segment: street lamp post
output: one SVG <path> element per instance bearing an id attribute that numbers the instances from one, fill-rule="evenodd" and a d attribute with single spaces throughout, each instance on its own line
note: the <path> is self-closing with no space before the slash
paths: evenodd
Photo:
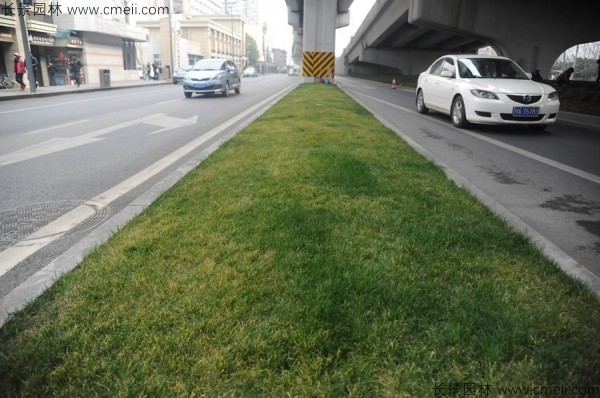
<path id="1" fill-rule="evenodd" d="M 234 46 L 234 29 L 232 12 L 230 11 L 229 7 L 238 2 L 240 0 L 225 0 L 224 3 L 225 13 L 230 15 L 231 33 L 231 39 L 230 52 L 231 56 L 235 61 Z"/>

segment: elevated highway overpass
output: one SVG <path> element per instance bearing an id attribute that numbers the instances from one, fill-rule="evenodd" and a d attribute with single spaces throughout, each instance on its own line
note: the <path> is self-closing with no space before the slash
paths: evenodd
<path id="1" fill-rule="evenodd" d="M 419 74 L 436 58 L 447 53 L 474 53 L 481 47 L 492 46 L 498 54 L 512 58 L 527 71 L 538 69 L 547 76 L 553 63 L 560 54 L 574 45 L 587 42 L 600 41 L 600 28 L 592 2 L 585 0 L 573 0 L 566 2 L 562 0 L 377 0 L 335 65 L 336 74 L 368 73 L 383 67 L 397 68 L 404 74 Z M 300 65 L 306 60 L 306 54 L 312 52 L 335 52 L 335 29 L 349 24 L 348 10 L 354 0 L 286 0 L 288 8 L 288 23 L 294 27 L 294 39 L 293 58 Z"/>
<path id="2" fill-rule="evenodd" d="M 371 10 L 336 64 L 336 73 L 341 74 L 368 72 L 379 66 L 395 68 L 408 75 L 421 73 L 436 57 L 450 53 L 475 53 L 478 49 L 489 45 L 499 54 L 511 58 L 527 71 L 540 70 L 543 75 L 548 76 L 552 65 L 562 52 L 577 44 L 600 40 L 600 28 L 589 1 L 581 0 L 564 1 L 552 0 L 377 0 Z"/>

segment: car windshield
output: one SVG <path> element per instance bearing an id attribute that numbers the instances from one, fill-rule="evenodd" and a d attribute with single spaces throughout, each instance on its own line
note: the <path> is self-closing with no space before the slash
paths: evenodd
<path id="1" fill-rule="evenodd" d="M 220 60 L 199 60 L 195 65 L 193 69 L 195 71 L 216 71 L 223 70 L 224 61 Z"/>
<path id="2" fill-rule="evenodd" d="M 482 58 L 466 58 L 458 60 L 458 64 L 459 76 L 462 78 L 483 78 L 506 79 L 520 79 L 529 80 L 528 76 L 513 61 L 506 59 Z"/>

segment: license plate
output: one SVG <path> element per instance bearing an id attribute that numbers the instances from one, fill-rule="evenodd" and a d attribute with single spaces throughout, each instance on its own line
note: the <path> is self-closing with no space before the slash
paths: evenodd
<path id="1" fill-rule="evenodd" d="M 203 89 L 205 86 L 205 84 L 194 84 L 194 88 L 197 89 Z"/>
<path id="2" fill-rule="evenodd" d="M 513 113 L 512 111 L 513 116 L 518 117 L 534 117 L 539 116 L 539 107 L 513 107 Z"/>

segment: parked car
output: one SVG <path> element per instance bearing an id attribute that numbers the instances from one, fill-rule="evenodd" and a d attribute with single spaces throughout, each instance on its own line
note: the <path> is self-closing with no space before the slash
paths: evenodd
<path id="1" fill-rule="evenodd" d="M 290 68 L 288 71 L 288 76 L 298 76 L 298 69 L 294 68 Z"/>
<path id="2" fill-rule="evenodd" d="M 174 84 L 178 84 L 183 83 L 183 81 L 188 72 L 192 69 L 192 66 L 186 66 L 179 68 L 173 75 L 172 80 Z"/>
<path id="3" fill-rule="evenodd" d="M 226 97 L 229 96 L 230 90 L 234 89 L 236 94 L 239 94 L 241 89 L 241 78 L 235 65 L 232 61 L 225 59 L 203 59 L 196 62 L 193 68 L 189 71 L 184 79 L 183 88 L 185 96 L 189 98 L 194 94 L 221 94 Z"/>
<path id="4" fill-rule="evenodd" d="M 258 74 L 257 70 L 253 67 L 246 67 L 243 73 L 244 78 L 245 77 L 257 77 L 258 75 Z"/>
<path id="5" fill-rule="evenodd" d="M 555 122 L 560 104 L 558 94 L 552 86 L 532 81 L 529 76 L 517 64 L 508 58 L 497 56 L 463 55 L 447 55 L 438 59 L 424 72 L 419 75 L 416 91 L 416 107 L 418 112 L 424 114 L 430 109 L 450 115 L 453 125 L 457 127 L 466 127 L 469 123 L 525 125 L 540 130 Z"/>

